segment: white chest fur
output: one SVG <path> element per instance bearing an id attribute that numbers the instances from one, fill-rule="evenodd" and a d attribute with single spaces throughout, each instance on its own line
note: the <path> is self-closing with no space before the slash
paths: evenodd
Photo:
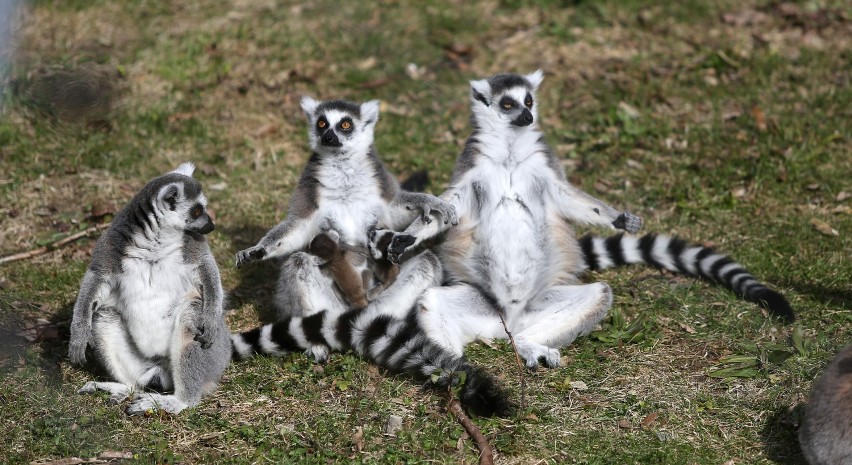
<path id="1" fill-rule="evenodd" d="M 167 356 L 172 336 L 179 314 L 179 303 L 197 283 L 196 266 L 183 263 L 180 249 L 170 251 L 168 246 L 158 251 L 145 254 L 136 253 L 130 256 L 144 256 L 144 258 L 125 258 L 122 262 L 122 272 L 117 278 L 112 288 L 112 299 L 120 310 L 128 331 L 134 343 L 143 355 L 148 357 Z"/>
<path id="2" fill-rule="evenodd" d="M 381 220 L 385 214 L 386 202 L 382 199 L 380 189 L 369 161 L 363 157 L 351 157 L 344 160 L 331 160 L 323 162 L 316 176 L 320 182 L 318 190 L 318 216 L 321 221 L 328 221 L 331 227 L 339 233 L 342 241 L 348 244 L 365 246 L 367 238 L 367 229 Z"/>
<path id="3" fill-rule="evenodd" d="M 549 231 L 553 207 L 548 190 L 559 181 L 551 167 L 536 134 L 509 141 L 495 137 L 479 137 L 481 154 L 474 167 L 462 178 L 474 199 L 469 204 L 477 211 L 461 212 L 465 216 L 476 219 L 479 233 L 474 245 L 473 258 L 478 264 L 474 273 L 503 303 L 516 302 L 521 306 L 536 293 L 552 268 Z"/>

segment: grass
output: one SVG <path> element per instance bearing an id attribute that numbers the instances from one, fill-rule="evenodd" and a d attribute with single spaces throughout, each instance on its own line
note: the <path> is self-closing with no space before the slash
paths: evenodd
<path id="1" fill-rule="evenodd" d="M 801 463 L 794 429 L 814 378 L 838 349 L 850 342 L 852 291 L 849 191 L 852 54 L 848 4 L 819 0 L 785 4 L 763 1 L 680 2 L 672 11 L 667 3 L 602 1 L 382 2 L 380 9 L 321 1 L 306 5 L 266 2 L 35 2 L 18 18 L 15 55 L 4 65 L 12 80 L 25 84 L 42 69 L 107 70 L 118 93 L 105 126 L 52 118 L 28 107 L 26 92 L 6 93 L 0 127 L 0 255 L 26 250 L 89 225 L 92 208 L 120 208 L 146 181 L 188 159 L 196 162 L 219 227 L 209 238 L 232 302 L 228 317 L 232 329 L 248 328 L 267 318 L 273 268 L 263 266 L 240 272 L 232 266 L 234 252 L 252 244 L 281 217 L 307 154 L 298 96 L 384 101 L 376 136 L 379 153 L 400 178 L 425 167 L 431 173 L 431 192 L 441 192 L 468 132 L 467 81 L 499 72 L 543 69 L 547 75 L 538 97 L 543 128 L 576 186 L 645 217 L 647 231 L 676 233 L 696 241 L 715 244 L 787 296 L 801 317 L 794 326 L 782 326 L 720 288 L 643 268 L 614 270 L 587 277 L 611 283 L 617 297 L 611 315 L 597 332 L 562 350 L 564 368 L 527 373 L 529 409 L 510 419 L 476 419 L 503 463 L 657 464 Z M 348 354 L 336 354 L 321 368 L 300 354 L 233 364 L 215 393 L 184 415 L 128 418 L 104 396 L 76 396 L 76 389 L 97 373 L 92 367 L 72 367 L 65 358 L 68 320 L 94 241 L 85 240 L 46 256 L 0 266 L 0 361 L 5 381 L 0 389 L 0 463 L 27 463 L 126 451 L 138 463 L 329 463 L 476 463 L 476 449 L 436 397 L 403 377 L 391 376 Z M 469 358 L 497 373 L 517 396 L 520 388 L 511 348 L 501 343 L 470 346 Z M 402 416 L 403 428 L 393 437 L 381 433 L 389 415 Z M 25 339 L 39 318 L 49 320 L 35 342 Z M 823 235 L 811 223 L 812 218 L 828 223 L 839 235 Z"/>

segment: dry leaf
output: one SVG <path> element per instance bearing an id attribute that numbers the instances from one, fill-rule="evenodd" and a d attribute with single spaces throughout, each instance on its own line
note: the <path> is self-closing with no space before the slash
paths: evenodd
<path id="1" fill-rule="evenodd" d="M 836 195 L 835 200 L 838 202 L 842 202 L 852 197 L 852 194 L 849 193 L 844 191 L 841 191 Z"/>
<path id="2" fill-rule="evenodd" d="M 583 391 L 588 390 L 588 386 L 582 381 L 573 381 L 569 383 L 570 387 L 578 391 Z"/>
<path id="3" fill-rule="evenodd" d="M 658 417 L 658 413 L 654 412 L 649 414 L 641 421 L 641 426 L 644 428 L 648 428 L 649 426 L 655 422 Z"/>
<path id="4" fill-rule="evenodd" d="M 630 429 L 633 427 L 627 419 L 622 419 L 618 421 L 618 424 L 619 428 L 626 429 Z"/>
<path id="5" fill-rule="evenodd" d="M 830 236 L 839 236 L 839 232 L 833 228 L 827 223 L 823 221 L 816 218 L 810 219 L 810 224 L 814 226 L 816 230 L 825 235 Z"/>
<path id="6" fill-rule="evenodd" d="M 682 329 L 688 333 L 690 334 L 694 334 L 696 331 L 694 328 L 689 325 L 685 323 L 678 323 L 681 328 Z"/>
<path id="7" fill-rule="evenodd" d="M 98 455 L 98 459 L 105 460 L 128 459 L 133 459 L 133 453 L 125 451 L 105 451 Z"/>
<path id="8" fill-rule="evenodd" d="M 765 114 L 759 106 L 754 105 L 751 110 L 752 117 L 754 118 L 756 126 L 759 131 L 763 132 L 767 130 L 767 126 Z"/>
<path id="9" fill-rule="evenodd" d="M 364 450 L 365 446 L 363 427 L 358 426 L 355 432 L 352 437 L 352 439 L 354 446 L 356 452 L 360 452 Z"/>
<path id="10" fill-rule="evenodd" d="M 402 417 L 394 415 L 390 415 L 384 428 L 384 434 L 391 436 L 395 436 L 397 431 L 399 431 L 402 427 Z"/>

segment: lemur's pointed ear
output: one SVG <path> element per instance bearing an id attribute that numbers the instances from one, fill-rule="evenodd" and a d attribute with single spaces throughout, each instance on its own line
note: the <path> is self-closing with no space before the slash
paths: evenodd
<path id="1" fill-rule="evenodd" d="M 470 81 L 471 89 L 471 96 L 472 100 L 481 102 L 486 106 L 490 106 L 491 92 L 491 88 L 489 83 L 486 79 L 480 80 Z"/>
<path id="2" fill-rule="evenodd" d="M 300 104 L 302 109 L 308 118 L 310 119 L 313 115 L 317 107 L 319 102 L 309 96 L 306 95 L 301 98 Z"/>
<path id="3" fill-rule="evenodd" d="M 184 162 L 171 173 L 181 174 L 187 176 L 192 177 L 195 167 L 192 162 Z"/>
<path id="4" fill-rule="evenodd" d="M 171 183 L 164 186 L 159 190 L 157 197 L 158 202 L 163 208 L 167 208 L 173 211 L 176 209 L 177 202 L 180 196 L 182 189 L 182 183 Z"/>
<path id="5" fill-rule="evenodd" d="M 361 104 L 360 108 L 361 118 L 365 125 L 371 125 L 376 123 L 379 117 L 380 109 L 380 100 L 372 100 Z"/>
<path id="6" fill-rule="evenodd" d="M 533 87 L 534 90 L 537 89 L 543 80 L 544 75 L 541 69 L 539 69 L 534 72 L 526 75 L 525 77 L 530 83 Z"/>

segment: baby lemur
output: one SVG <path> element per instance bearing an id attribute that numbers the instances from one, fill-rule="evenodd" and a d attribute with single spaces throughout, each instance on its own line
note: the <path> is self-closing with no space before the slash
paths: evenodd
<path id="1" fill-rule="evenodd" d="M 376 260 L 369 269 L 364 269 L 359 273 L 353 264 L 361 265 L 367 259 L 361 254 L 352 250 L 347 250 L 338 243 L 339 237 L 336 232 L 330 231 L 316 236 L 309 245 L 308 252 L 326 261 L 321 267 L 328 270 L 336 287 L 340 290 L 343 299 L 352 309 L 362 309 L 382 291 L 395 281 L 399 273 L 399 265 L 393 263 L 388 260 Z M 374 273 L 380 282 L 371 287 L 371 283 L 374 282 Z"/>

